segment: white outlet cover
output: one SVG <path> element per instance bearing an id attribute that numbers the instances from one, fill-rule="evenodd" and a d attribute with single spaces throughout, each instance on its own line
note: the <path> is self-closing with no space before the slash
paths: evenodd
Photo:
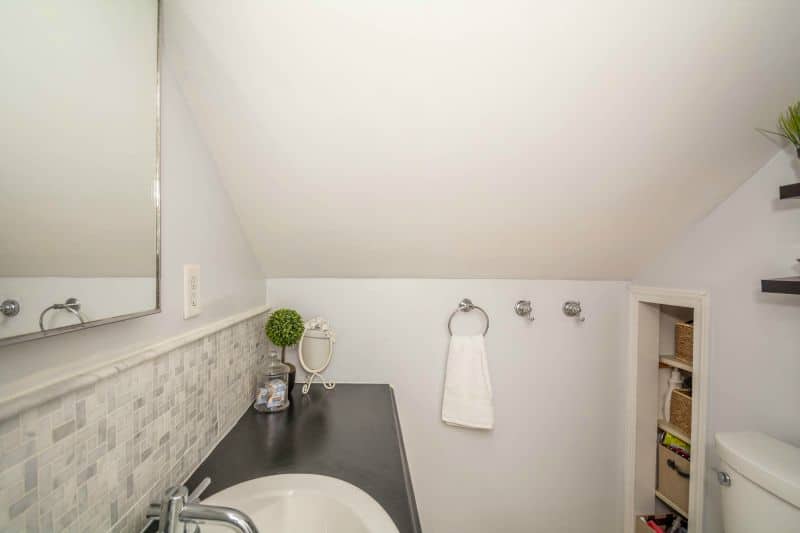
<path id="1" fill-rule="evenodd" d="M 201 310 L 200 295 L 200 265 L 184 265 L 184 319 L 188 319 L 200 314 Z"/>

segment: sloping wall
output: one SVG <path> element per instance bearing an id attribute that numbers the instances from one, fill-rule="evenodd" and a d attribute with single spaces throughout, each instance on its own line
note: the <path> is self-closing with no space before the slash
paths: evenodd
<path id="1" fill-rule="evenodd" d="M 322 316 L 328 319 L 337 336 L 330 376 L 345 382 L 387 382 L 394 385 L 411 474 L 424 532 L 463 533 L 553 531 L 621 532 L 624 431 L 625 339 L 627 284 L 620 282 L 534 281 L 522 280 L 324 279 L 271 279 L 267 281 L 269 305 L 294 307 L 305 317 Z M 485 309 L 490 317 L 487 347 L 495 404 L 496 428 L 490 432 L 453 428 L 441 422 L 441 403 L 448 339 L 447 318 L 464 296 Z M 484 330 L 483 318 L 476 312 L 454 317 L 453 330 L 465 334 Z M 568 299 L 581 300 L 588 320 L 581 324 L 563 315 L 561 305 Z M 519 299 L 533 299 L 536 320 L 532 323 L 514 314 L 513 305 Z"/>
<path id="2" fill-rule="evenodd" d="M 132 345 L 146 345 L 264 303 L 263 275 L 242 233 L 240 225 L 206 147 L 197 132 L 174 78 L 175 67 L 171 44 L 174 14 L 168 1 L 163 10 L 162 124 L 162 312 L 156 315 L 55 337 L 0 348 L 0 398 L 69 369 L 96 363 L 109 354 Z M 183 264 L 200 264 L 203 314 L 187 322 L 182 318 Z"/>
<path id="3" fill-rule="evenodd" d="M 709 439 L 709 466 L 716 466 L 719 458 L 714 450 L 713 437 L 716 432 L 749 430 L 765 432 L 800 447 L 800 427 L 798 413 L 800 394 L 797 379 L 800 374 L 800 297 L 760 293 L 760 279 L 797 275 L 800 255 L 800 200 L 777 200 L 779 186 L 793 182 L 800 173 L 798 161 L 787 152 L 780 152 L 728 199 L 640 273 L 635 280 L 637 284 L 670 287 L 706 289 L 711 293 L 711 333 Z M 705 515 L 706 533 L 721 533 L 718 484 L 708 483 Z"/>
<path id="4" fill-rule="evenodd" d="M 171 0 L 171 9 L 180 10 L 181 81 L 202 134 L 208 141 L 246 233 L 267 277 L 590 279 L 630 280 L 648 261 L 725 198 L 776 153 L 776 147 L 752 128 L 773 127 L 777 116 L 800 92 L 800 48 L 796 44 L 800 2 L 632 2 L 628 0 L 533 2 L 527 0 L 404 2 L 239 0 L 231 4 L 212 0 Z"/>

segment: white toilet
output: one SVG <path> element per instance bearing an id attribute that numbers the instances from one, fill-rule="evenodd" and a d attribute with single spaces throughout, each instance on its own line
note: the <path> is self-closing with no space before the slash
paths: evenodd
<path id="1" fill-rule="evenodd" d="M 760 433 L 746 432 L 742 433 L 721 433 L 716 435 L 717 450 L 721 459 L 719 478 L 721 486 L 722 513 L 724 533 L 797 533 L 800 529 L 800 449 Z"/>

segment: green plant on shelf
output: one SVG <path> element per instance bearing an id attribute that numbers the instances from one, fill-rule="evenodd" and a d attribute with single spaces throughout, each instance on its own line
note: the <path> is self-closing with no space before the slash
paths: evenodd
<path id="1" fill-rule="evenodd" d="M 767 130 L 762 130 L 768 133 L 780 136 L 784 138 L 795 147 L 798 156 L 800 159 L 800 100 L 788 107 L 787 111 L 779 116 L 778 121 L 778 126 L 780 131 L 776 132 Z"/>

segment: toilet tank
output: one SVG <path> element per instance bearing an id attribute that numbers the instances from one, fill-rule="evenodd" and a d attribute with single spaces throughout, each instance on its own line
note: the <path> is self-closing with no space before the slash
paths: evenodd
<path id="1" fill-rule="evenodd" d="M 716 435 L 716 443 L 721 462 L 720 471 L 727 473 L 730 479 L 730 485 L 721 485 L 722 519 L 725 533 L 797 533 L 800 529 L 800 449 L 761 433 L 746 432 L 742 433 L 721 433 Z"/>

